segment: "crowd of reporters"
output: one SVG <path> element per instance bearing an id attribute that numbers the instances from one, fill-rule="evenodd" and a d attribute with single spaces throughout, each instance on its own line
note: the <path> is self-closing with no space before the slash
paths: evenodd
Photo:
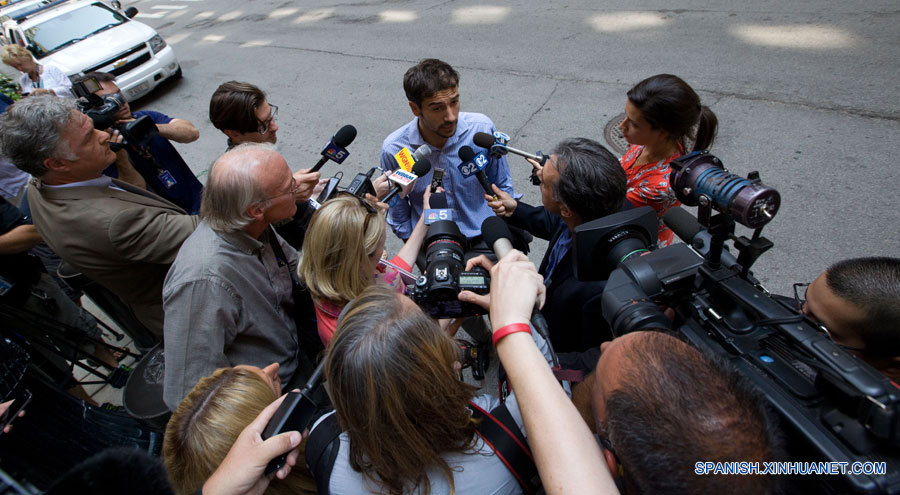
<path id="1" fill-rule="evenodd" d="M 256 85 L 233 81 L 222 83 L 211 96 L 209 118 L 227 137 L 227 151 L 216 160 L 203 187 L 167 140 L 188 143 L 199 137 L 191 122 L 148 111 L 159 131 L 151 144 L 110 149 L 121 133 L 97 128 L 66 94 L 26 95 L 0 118 L 0 148 L 5 158 L 32 177 L 24 203 L 35 225 L 29 230 L 67 264 L 116 294 L 148 329 L 162 339 L 166 362 L 163 399 L 173 413 L 166 429 L 162 455 L 168 480 L 176 493 L 365 493 L 520 493 L 541 486 L 548 493 L 763 493 L 772 489 L 773 479 L 760 476 L 697 476 L 695 462 L 785 460 L 780 427 L 757 390 L 734 370 L 664 331 L 636 332 L 614 338 L 599 308 L 605 282 L 579 280 L 574 273 L 573 233 L 576 227 L 623 210 L 649 205 L 657 213 L 659 246 L 675 242 L 661 217 L 679 204 L 668 184 L 668 163 L 689 151 L 711 146 L 718 121 L 690 87 L 677 76 L 657 75 L 640 82 L 628 92 L 621 130 L 631 146 L 620 161 L 594 139 L 563 139 L 542 164 L 535 161 L 542 205 L 530 206 L 514 193 L 506 156 L 492 154 L 485 167 L 490 189 L 458 169 L 457 151 L 480 133 L 497 131 L 485 115 L 459 112 L 459 73 L 442 61 L 427 58 L 404 75 L 404 87 L 414 119 L 384 140 L 380 175 L 370 195 L 338 194 L 321 204 L 309 200 L 326 186 L 317 170 L 292 171 L 276 147 L 278 109 Z M 795 307 L 822 327 L 834 341 L 891 378 L 896 378 L 900 320 L 900 259 L 866 258 L 837 263 L 813 282 Z M 481 267 L 490 273 L 490 293 L 461 292 L 458 300 L 481 306 L 490 319 L 431 319 L 405 293 L 427 234 L 426 217 L 434 195 L 455 212 L 467 250 L 466 269 Z M 511 391 L 497 398 L 460 380 L 461 352 L 453 336 L 461 324 L 475 339 L 495 346 Z M 323 359 L 325 390 L 315 397 L 324 410 L 308 431 L 260 436 L 288 390 L 301 387 Z M 425 175 L 386 205 L 398 150 L 426 146 L 436 151 L 429 163 L 446 174 L 441 188 L 432 186 Z M 494 214 L 516 229 L 509 240 L 520 248 L 531 234 L 551 242 L 538 268 L 521 251 L 495 252 L 479 225 Z M 482 425 L 502 415 L 509 418 L 504 425 L 532 457 L 538 476 L 530 480 L 511 465 Z M 395 257 L 384 256 L 387 225 L 405 243 Z M 96 73 L 99 97 L 117 93 L 114 78 Z M 263 474 L 270 459 L 289 451 L 286 464 L 273 477 Z M 116 112 L 117 126 L 143 116 L 125 103 Z M 531 322 L 535 306 L 547 317 L 547 339 Z M 34 243 L 3 243 L 3 255 L 22 254 Z M 5 242 L 27 222 L 17 218 L 0 237 Z M 35 281 L 19 278 L 27 299 Z M 561 377 L 557 363 L 581 374 Z"/>

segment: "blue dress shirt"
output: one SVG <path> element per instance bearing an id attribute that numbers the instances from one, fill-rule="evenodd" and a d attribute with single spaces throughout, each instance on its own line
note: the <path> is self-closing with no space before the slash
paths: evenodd
<path id="1" fill-rule="evenodd" d="M 428 157 L 433 170 L 419 179 L 407 197 L 401 198 L 391 207 L 387 222 L 400 239 L 408 239 L 423 210 L 423 194 L 430 185 L 434 167 L 444 168 L 443 186 L 446 191 L 447 207 L 454 210 L 455 220 L 462 234 L 469 238 L 480 236 L 482 220 L 494 215 L 484 198 L 484 191 L 475 176 L 465 178 L 459 170 L 460 161 L 458 154 L 460 147 L 468 145 L 476 152 L 487 151 L 473 144 L 473 136 L 479 132 L 492 133 L 496 130 L 491 120 L 483 114 L 460 112 L 456 132 L 439 151 L 434 149 Z M 400 167 L 393 156 L 406 146 L 412 153 L 423 144 L 427 144 L 418 129 L 418 118 L 414 118 L 411 122 L 391 133 L 385 140 L 382 147 L 381 169 L 389 173 Z M 488 179 L 502 190 L 513 195 L 513 184 L 506 157 L 491 160 L 484 169 Z"/>

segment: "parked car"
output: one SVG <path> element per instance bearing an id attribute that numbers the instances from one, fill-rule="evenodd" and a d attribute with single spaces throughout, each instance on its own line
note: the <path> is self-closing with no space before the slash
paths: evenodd
<path id="1" fill-rule="evenodd" d="M 87 72 L 100 71 L 112 73 L 127 100 L 132 101 L 144 96 L 165 80 L 179 77 L 183 74 L 173 50 L 153 28 L 132 19 L 137 13 L 137 8 L 129 7 L 123 11 L 97 0 L 70 0 L 51 5 L 22 17 L 7 19 L 2 25 L 4 34 L 11 43 L 17 43 L 27 48 L 39 63 L 49 63 L 59 68 L 73 79 Z"/>
<path id="2" fill-rule="evenodd" d="M 0 6 L 0 23 L 4 22 L 10 19 L 14 20 L 61 3 L 69 0 L 19 0 L 17 2 Z M 3 43 L 8 43 L 4 35 Z"/>

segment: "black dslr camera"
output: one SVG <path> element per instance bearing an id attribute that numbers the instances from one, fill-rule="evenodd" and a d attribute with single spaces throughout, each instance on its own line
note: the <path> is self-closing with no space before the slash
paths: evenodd
<path id="1" fill-rule="evenodd" d="M 674 208 L 665 215 L 664 221 L 686 244 L 676 244 L 653 251 L 657 222 L 653 210 L 643 208 L 622 212 L 587 223 L 575 229 L 576 276 L 583 280 L 608 279 L 602 297 L 602 312 L 615 336 L 640 330 L 669 331 L 707 355 L 726 362 L 753 383 L 779 415 L 788 438 L 790 460 L 825 462 L 885 462 L 886 470 L 879 472 L 803 478 L 789 481 L 802 485 L 786 491 L 896 493 L 900 480 L 900 389 L 883 375 L 830 340 L 797 307 L 793 299 L 770 295 L 748 269 L 773 244 L 760 234 L 763 227 L 778 211 L 781 196 L 773 188 L 763 185 L 755 172 L 746 179 L 727 172 L 717 158 L 705 152 L 694 152 L 672 162 L 669 182 L 681 203 L 698 207 L 697 219 L 684 209 Z M 755 230 L 751 238 L 733 234 L 737 222 Z M 661 305 L 675 310 L 674 322 L 665 316 Z M 732 240 L 737 256 L 728 251 L 725 242 Z"/>
<path id="2" fill-rule="evenodd" d="M 426 234 L 426 267 L 422 275 L 408 291 L 408 295 L 422 308 L 425 313 L 434 318 L 456 318 L 483 314 L 484 310 L 476 305 L 459 301 L 457 296 L 461 290 L 468 290 L 480 294 L 488 294 L 490 286 L 490 278 L 487 271 L 479 267 L 471 271 L 465 271 L 466 251 L 464 247 L 467 241 L 454 221 L 442 220 L 430 225 Z"/>
<path id="3" fill-rule="evenodd" d="M 115 115 L 125 103 L 124 98 L 120 93 L 99 96 L 94 93 L 102 89 L 97 79 L 93 77 L 88 77 L 72 84 L 72 89 L 77 98 L 76 103 L 80 110 L 92 119 L 95 128 L 101 130 L 112 128 L 118 130 L 123 137 L 123 143 L 110 143 L 110 148 L 116 151 L 123 148 L 123 145 L 131 145 L 139 148 L 146 147 L 154 136 L 158 135 L 158 126 L 147 116 L 143 116 L 131 122 L 117 125 Z"/>

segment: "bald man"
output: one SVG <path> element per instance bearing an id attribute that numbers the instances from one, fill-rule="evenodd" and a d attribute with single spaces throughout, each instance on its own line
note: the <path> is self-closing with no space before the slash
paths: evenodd
<path id="1" fill-rule="evenodd" d="M 200 207 L 201 222 L 194 233 L 185 241 L 165 279 L 163 291 L 166 369 L 164 387 L 164 401 L 173 410 L 200 379 L 221 367 L 248 365 L 262 367 L 278 362 L 278 375 L 283 383 L 292 386 L 299 359 L 299 347 L 293 314 L 294 308 L 292 274 L 297 269 L 298 253 L 271 228 L 271 224 L 294 216 L 297 206 L 294 197 L 298 185 L 283 157 L 270 144 L 246 144 L 235 147 L 220 157 L 211 169 Z"/>

